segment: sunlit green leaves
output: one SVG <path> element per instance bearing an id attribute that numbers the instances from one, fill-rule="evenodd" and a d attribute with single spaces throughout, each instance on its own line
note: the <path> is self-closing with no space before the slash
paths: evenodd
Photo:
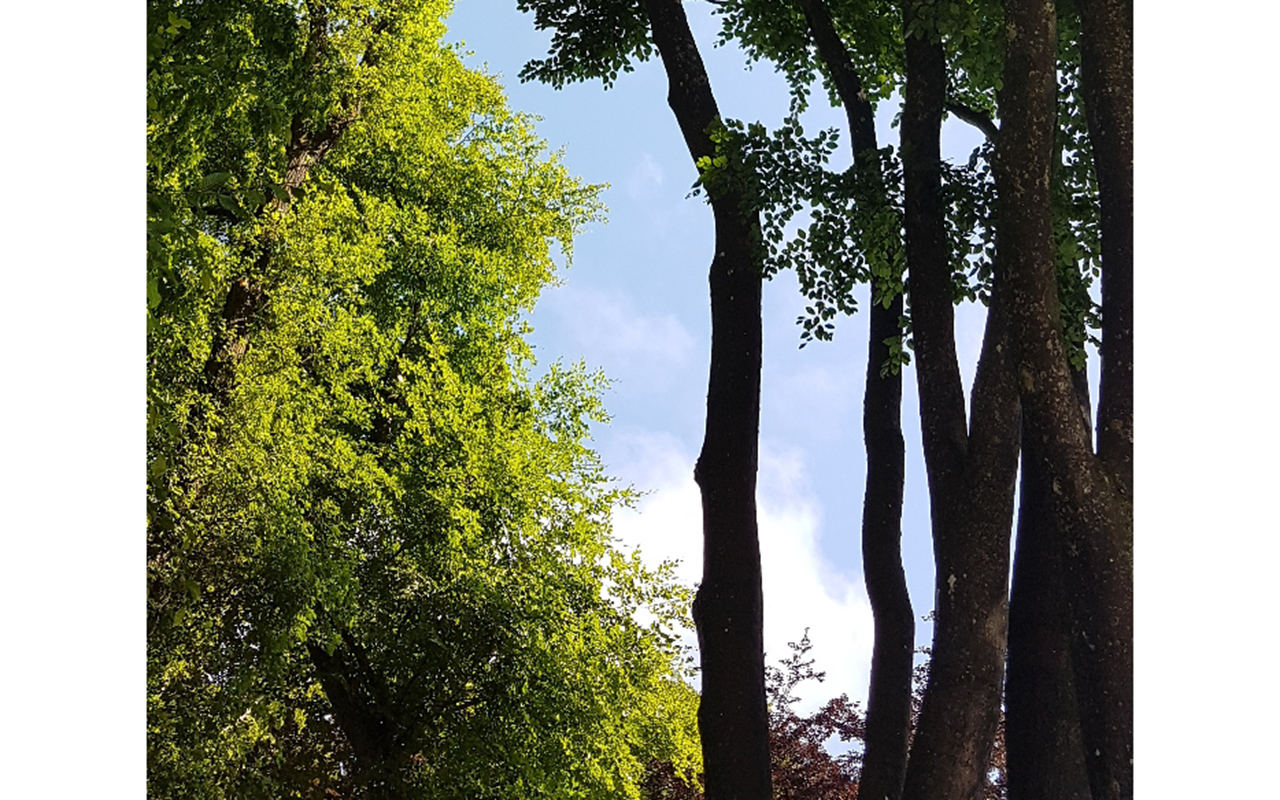
<path id="1" fill-rule="evenodd" d="M 500 88 L 439 44 L 443 2 L 289 4 L 247 1 L 182 7 L 181 46 L 172 44 L 165 4 L 150 8 L 148 148 L 148 790 L 156 796 L 277 797 L 332 791 L 360 797 L 376 778 L 399 783 L 403 797 L 633 797 L 647 757 L 696 761 L 689 696 L 668 690 L 684 670 L 671 631 L 683 621 L 687 592 L 612 549 L 609 516 L 629 495 L 613 486 L 585 442 L 590 421 L 605 419 L 598 395 L 602 379 L 578 367 L 556 367 L 534 384 L 520 317 L 558 270 L 552 254 L 570 254 L 574 234 L 601 212 L 596 189 L 574 180 L 534 134 L 530 120 L 505 108 Z M 312 649 L 361 659 L 394 701 L 395 721 L 406 733 L 382 764 L 357 757 L 317 671 Z M 349 119 L 337 141 L 309 161 L 305 182 L 284 186 L 289 161 L 335 119 Z M 226 317 L 237 291 L 262 298 L 243 320 Z M 225 391 L 210 382 L 220 363 L 232 372 Z M 321 22 L 327 44 L 313 47 Z"/>

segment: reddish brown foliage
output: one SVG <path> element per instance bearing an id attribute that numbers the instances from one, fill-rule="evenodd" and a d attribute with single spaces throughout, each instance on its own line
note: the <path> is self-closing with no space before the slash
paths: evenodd
<path id="1" fill-rule="evenodd" d="M 766 667 L 773 797 L 777 800 L 857 800 L 865 721 L 860 703 L 852 701 L 844 694 L 830 700 L 812 715 L 802 716 L 793 709 L 798 700 L 793 690 L 802 683 L 810 680 L 823 681 L 825 673 L 813 670 L 814 660 L 806 657 L 811 647 L 807 631 L 799 642 L 789 643 L 793 653 L 776 667 Z M 683 782 L 668 762 L 651 763 L 643 787 L 649 800 L 704 800 L 701 789 Z M 1006 800 L 1004 719 L 1002 713 L 988 773 L 990 778 L 983 800 Z M 929 663 L 927 659 L 915 669 L 912 714 L 913 731 L 927 681 Z M 825 745 L 833 739 L 853 747 L 834 757 Z M 929 656 L 927 647 L 919 651 Z"/>

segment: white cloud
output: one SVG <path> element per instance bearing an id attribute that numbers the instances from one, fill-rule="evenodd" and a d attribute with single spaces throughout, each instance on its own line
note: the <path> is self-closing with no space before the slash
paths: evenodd
<path id="1" fill-rule="evenodd" d="M 646 152 L 642 156 L 640 162 L 632 168 L 626 180 L 626 190 L 629 197 L 636 199 L 652 194 L 655 190 L 663 185 L 665 178 L 664 172 L 661 166 L 652 155 Z"/>
<path id="2" fill-rule="evenodd" d="M 800 362 L 804 366 L 775 377 L 767 371 L 762 399 L 771 424 L 781 426 L 781 430 L 800 434 L 811 440 L 829 440 L 858 428 L 862 385 L 862 371 L 842 363 L 829 365 Z"/>
<path id="3" fill-rule="evenodd" d="M 835 695 L 846 692 L 855 699 L 866 697 L 872 641 L 872 619 L 861 580 L 836 573 L 823 560 L 818 547 L 821 507 L 809 489 L 802 452 L 763 447 L 761 452 L 758 497 L 758 511 L 765 603 L 764 635 L 767 658 L 772 664 L 791 654 L 787 642 L 798 640 L 808 626 L 817 668 L 828 673 L 825 683 L 800 686 L 801 710 L 810 712 Z M 629 455 L 612 465 L 622 478 L 651 493 L 640 501 L 637 509 L 616 514 L 615 530 L 625 547 L 639 547 L 648 564 L 677 558 L 679 580 L 692 585 L 701 575 L 702 548 L 700 496 L 691 474 L 695 457 L 672 436 L 645 434 L 629 436 L 623 448 Z"/>
<path id="4" fill-rule="evenodd" d="M 637 311 L 630 299 L 616 293 L 566 286 L 549 295 L 546 301 L 557 313 L 589 360 L 602 362 L 611 375 L 622 376 L 622 370 L 638 367 L 646 368 L 646 374 L 663 374 L 664 370 L 685 365 L 693 354 L 694 338 L 672 313 L 648 316 Z"/>

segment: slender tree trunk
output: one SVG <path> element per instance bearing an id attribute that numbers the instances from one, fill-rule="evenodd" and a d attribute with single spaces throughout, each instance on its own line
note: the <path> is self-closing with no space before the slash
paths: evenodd
<path id="1" fill-rule="evenodd" d="M 1076 634 L 1073 649 L 1082 732 L 1094 800 L 1132 797 L 1132 511 L 1128 483 L 1131 465 L 1131 412 L 1116 411 L 1131 406 L 1131 377 L 1108 381 L 1107 372 L 1117 373 L 1115 350 L 1123 363 L 1131 327 L 1131 271 L 1121 249 L 1109 280 L 1104 248 L 1103 371 L 1098 458 L 1081 420 L 1059 332 L 1059 310 L 1052 256 L 1049 178 L 1054 122 L 1056 30 L 1053 6 L 1022 0 L 1005 0 L 1006 19 L 1011 32 L 1006 49 L 1004 88 L 1000 101 L 1003 123 L 996 177 L 1002 240 L 1007 252 L 1008 279 L 1013 298 L 1013 323 L 1019 387 L 1027 417 L 1027 455 L 1044 467 L 1056 515 L 1063 530 L 1065 574 Z M 1082 8 L 1086 105 L 1095 92 L 1125 94 L 1106 79 L 1100 87 L 1084 42 L 1099 33 Z M 1094 149 L 1100 145 L 1096 130 L 1124 128 L 1117 122 L 1090 123 Z M 1111 218 L 1106 193 L 1102 194 L 1104 227 Z M 1105 156 L 1098 155 L 1100 190 Z"/>
<path id="2" fill-rule="evenodd" d="M 955 347 L 951 269 L 943 215 L 939 137 L 946 82 L 945 54 L 939 41 L 914 35 L 906 40 L 907 78 L 901 133 L 906 197 L 907 256 L 923 442 L 929 484 L 936 571 L 936 618 L 931 668 L 906 775 L 903 800 L 964 799 L 981 796 L 999 717 L 1007 630 L 1009 541 L 1018 452 L 1019 404 L 1010 373 L 1007 323 L 1010 297 L 1001 285 L 999 264 L 973 391 L 971 422 L 966 430 L 964 399 Z M 917 2 L 904 0 L 904 24 L 916 16 Z"/>
<path id="3" fill-rule="evenodd" d="M 1133 313 L 1133 142 L 1132 7 L 1121 0 L 1078 0 L 1081 23 L 1081 82 L 1101 202 L 1102 286 L 1103 311 L 1100 396 L 1097 424 L 1097 453 L 1114 491 L 1107 493 L 1114 523 L 1091 533 L 1087 547 L 1075 546 L 1075 553 L 1085 553 L 1087 559 L 1073 558 L 1067 575 L 1075 578 L 1074 593 L 1081 638 L 1077 645 L 1077 665 L 1088 689 L 1081 697 L 1081 719 L 1095 798 L 1132 797 L 1133 718 L 1132 657 Z"/>
<path id="4" fill-rule="evenodd" d="M 880 374 L 890 355 L 886 340 L 902 335 L 899 319 L 904 309 L 901 294 L 893 298 L 887 309 L 873 291 L 869 320 L 869 347 L 863 410 L 863 426 L 867 465 L 862 524 L 862 552 L 864 577 L 874 618 L 875 634 L 866 720 L 865 746 L 859 788 L 862 797 L 889 800 L 900 799 L 906 770 L 910 724 L 914 631 L 914 619 L 901 559 L 901 519 L 904 487 L 905 451 L 901 425 L 902 373 Z M 857 201 L 888 206 L 878 159 L 874 112 L 823 0 L 798 0 L 819 54 L 833 80 L 846 113 L 851 134 L 855 171 L 864 190 Z"/>
<path id="5" fill-rule="evenodd" d="M 894 298 L 888 309 L 874 302 L 870 315 L 870 336 L 863 420 L 867 459 L 867 472 L 862 525 L 862 551 L 864 578 L 873 614 L 875 635 L 867 706 L 865 743 L 860 788 L 863 797 L 899 800 L 906 771 L 910 727 L 911 689 L 914 643 L 914 618 L 901 557 L 901 522 L 905 468 L 905 450 L 901 427 L 901 373 L 882 377 L 879 371 L 890 355 L 885 340 L 902 334 L 898 321 L 903 307 L 901 295 Z"/>
<path id="6" fill-rule="evenodd" d="M 694 474 L 702 495 L 704 542 L 703 578 L 694 603 L 702 670 L 702 692 L 698 715 L 703 751 L 705 788 L 707 800 L 767 800 L 772 796 L 763 657 L 763 602 L 755 498 L 757 472 L 761 351 L 761 279 L 758 219 L 742 211 L 741 198 L 712 185 L 707 188 L 715 219 L 715 252 L 710 269 L 712 344 L 705 436 Z M 704 67 L 679 0 L 645 0 L 653 36 L 669 79 L 669 99 L 693 160 L 716 154 L 708 130 L 719 121 L 719 114 Z"/>
<path id="7" fill-rule="evenodd" d="M 1062 533 L 1052 507 L 1051 489 L 1041 464 L 1024 456 L 1010 607 L 1007 680 L 1005 688 L 1007 780 L 1009 800 L 1090 800 L 1091 795 L 1084 757 L 1071 656 L 1072 624 L 1062 572 Z M 1082 370 L 1072 374 L 1086 425 L 1090 415 L 1087 377 Z"/>
<path id="8" fill-rule="evenodd" d="M 1133 425 L 1133 354 L 1132 333 L 1133 279 L 1133 140 L 1132 9 L 1120 0 L 1076 0 L 1081 19 L 1081 82 L 1101 202 L 1102 289 L 1103 319 L 1100 398 L 1098 421 L 1098 454 L 1128 493 L 1132 491 Z"/>

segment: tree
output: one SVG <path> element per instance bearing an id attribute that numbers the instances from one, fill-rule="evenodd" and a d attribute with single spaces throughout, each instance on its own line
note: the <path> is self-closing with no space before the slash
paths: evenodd
<path id="1" fill-rule="evenodd" d="M 968 171 L 944 168 L 937 141 L 944 108 L 956 108 L 973 120 L 983 115 L 961 101 L 981 92 L 981 80 L 992 74 L 987 53 L 971 54 L 963 69 L 949 60 L 936 26 L 917 5 L 837 4 L 838 16 L 824 22 L 824 4 L 798 3 L 803 16 L 774 5 L 742 1 L 724 4 L 725 35 L 738 37 L 753 55 L 776 60 L 801 98 L 819 66 L 831 89 L 832 102 L 844 105 L 856 143 L 860 108 L 873 98 L 887 96 L 896 75 L 905 81 L 901 154 L 902 206 L 887 222 L 868 226 L 866 214 L 851 214 L 852 228 L 841 240 L 872 257 L 877 250 L 905 250 L 910 298 L 910 328 L 916 363 L 937 566 L 938 612 L 931 686 L 905 780 L 913 796 L 972 794 L 984 779 L 985 758 L 997 725 L 1004 652 L 1003 635 L 1008 564 L 1008 534 L 1017 451 L 1017 396 L 1005 366 L 1004 299 L 992 296 L 990 255 L 983 246 L 978 263 L 969 264 L 971 236 L 991 232 L 983 172 L 974 168 L 982 155 L 976 153 Z M 974 390 L 971 419 L 967 420 L 955 349 L 953 303 L 966 296 L 991 302 L 982 360 Z M 834 249 L 812 224 L 800 247 L 821 240 L 824 247 L 807 246 L 831 265 L 819 269 L 818 280 L 800 280 L 812 300 L 847 290 Z M 884 773 L 873 773 L 876 796 L 897 797 L 904 787 L 905 742 L 889 747 L 900 730 L 886 732 Z M 855 65 L 878 78 L 867 90 L 855 92 L 843 87 Z M 864 562 L 868 580 L 887 580 L 896 564 Z M 905 700 L 910 660 L 894 689 Z M 819 58 L 816 63 L 803 33 L 810 28 Z M 880 737 L 872 737 L 867 746 L 874 753 Z M 969 275 L 978 277 L 978 286 L 969 287 Z M 974 24 L 964 17 L 950 24 Z M 882 356 L 884 368 L 897 366 Z M 869 447 L 869 459 L 882 457 Z"/>
<path id="2" fill-rule="evenodd" d="M 1005 106 L 1002 77 L 1012 69 L 1022 80 L 1025 63 L 1010 67 L 999 44 L 1006 30 L 1004 10 L 990 3 L 944 4 L 909 2 L 902 6 L 902 25 L 896 32 L 882 21 L 890 15 L 874 4 L 838 4 L 833 24 L 856 62 L 886 82 L 898 75 L 905 85 L 902 143 L 912 342 L 916 356 L 935 535 L 939 597 L 950 601 L 964 578 L 979 591 L 940 605 L 933 684 L 912 763 L 908 795 L 965 794 L 980 780 L 983 742 L 990 741 L 1002 667 L 1004 591 L 1016 413 L 1009 350 L 1015 344 L 1053 341 L 1057 351 L 1035 369 L 1058 368 L 1051 415 L 1040 396 L 1022 424 L 1031 466 L 1024 469 L 1024 498 L 1037 495 L 1042 442 L 1051 443 L 1058 475 L 1074 469 L 1075 494 L 1049 479 L 1055 518 L 1025 525 L 1027 550 L 1037 549 L 1030 529 L 1039 527 L 1050 551 L 1068 559 L 1078 675 L 1065 675 L 1062 642 L 1034 641 L 1059 618 L 1035 610 L 1062 606 L 1039 576 L 1049 568 L 1039 556 L 1021 560 L 1019 641 L 1009 645 L 1056 649 L 1052 678 L 1042 669 L 1029 695 L 1020 690 L 1009 702 L 1043 718 L 1045 707 L 1032 708 L 1035 689 L 1069 699 L 1080 685 L 1081 719 L 1094 715 L 1086 747 L 1111 773 L 1093 779 L 1096 792 L 1124 784 L 1131 765 L 1131 656 L 1131 539 L 1123 467 L 1131 457 L 1131 402 L 1131 350 L 1126 350 L 1131 332 L 1131 168 L 1131 81 L 1128 19 L 1122 4 L 1081 10 L 1082 27 L 1067 4 L 1061 14 L 1070 22 L 1054 42 L 1060 89 L 1048 208 L 1002 197 L 1022 214 L 1040 214 L 1038 307 L 1033 315 L 1023 300 L 1015 302 L 1022 320 L 1036 319 L 1009 340 L 1010 296 L 1018 273 L 1002 265 L 1004 216 L 994 207 L 999 191 L 982 165 L 993 151 L 975 152 L 967 171 L 946 167 L 938 157 L 937 132 L 944 110 L 978 126 L 993 140 L 995 160 L 1022 166 L 1024 152 L 1005 146 L 990 112 Z M 814 71 L 796 15 L 777 5 L 743 1 L 722 3 L 726 37 L 735 36 L 753 53 L 777 60 L 801 96 Z M 1112 431 L 1093 457 L 1071 388 L 1083 376 L 1085 343 L 1098 320 L 1086 289 L 1097 273 L 1103 277 L 1103 361 L 1111 363 L 1110 397 L 1099 404 L 1099 425 Z M 950 301 L 966 295 L 989 301 L 988 331 L 967 425 L 954 354 Z M 1076 715 L 1057 702 L 1061 718 L 1011 730 L 1010 737 L 1040 736 L 1039 749 L 1071 762 Z M 1100 183 L 1104 157 L 1094 149 L 1101 132 L 1109 136 L 1113 199 L 1102 201 L 1102 228 L 1112 230 L 1113 245 L 1098 253 L 1099 202 L 1090 163 L 1096 159 Z M 853 107 L 839 87 L 839 69 L 823 54 L 832 100 Z M 805 283 L 801 283 L 815 301 L 830 301 L 829 285 Z M 1105 483 L 1121 489 L 1089 495 L 1078 487 Z M 1097 67 L 1080 69 L 1092 47 Z M 1030 763 L 1014 774 L 1045 773 Z M 976 287 L 964 288 L 966 273 L 979 279 Z M 984 240 L 977 252 L 969 245 L 975 233 Z M 1039 389 L 1022 380 L 1022 396 Z M 1089 124 L 1078 119 L 1082 98 Z M 1110 463 L 1114 478 L 1098 471 Z M 867 239 L 851 233 L 854 247 Z M 813 26 L 812 4 L 804 17 Z"/>
<path id="3" fill-rule="evenodd" d="M 1007 2 L 1005 15 L 1020 34 L 1009 39 L 1003 114 L 1010 121 L 1001 137 L 1006 154 L 998 164 L 997 181 L 1011 262 L 1009 282 L 1016 301 L 1014 318 L 1019 386 L 1032 435 L 1028 442 L 1029 455 L 1044 467 L 1064 536 L 1061 544 L 1076 636 L 1073 645 L 1081 723 L 1092 794 L 1096 799 L 1133 796 L 1132 691 L 1132 28 L 1127 7 L 1121 3 L 1081 3 L 1082 84 L 1100 191 L 1103 246 L 1102 384 L 1100 388 L 1097 452 L 1081 419 L 1061 338 L 1052 323 L 1057 319 L 1059 300 L 1053 273 L 1051 200 L 1047 191 L 1053 132 L 1052 96 L 1055 82 L 1056 20 L 1052 8 Z"/>
<path id="4" fill-rule="evenodd" d="M 901 286 L 904 252 L 892 239 L 884 259 L 868 258 L 873 276 L 869 323 L 868 359 L 863 404 L 863 422 L 867 469 L 861 536 L 864 578 L 873 613 L 875 628 L 863 758 L 859 786 L 870 797 L 898 798 L 905 775 L 910 725 L 910 691 L 915 625 L 901 557 L 901 524 L 905 471 L 905 450 L 901 426 L 902 370 L 893 362 L 894 348 L 901 350 L 903 305 Z M 885 184 L 871 102 L 823 0 L 798 0 L 811 39 L 847 115 L 858 182 L 866 187 L 856 199 L 876 217 L 897 221 Z"/>
<path id="5" fill-rule="evenodd" d="M 701 662 L 702 692 L 698 715 L 708 798 L 764 799 L 770 796 L 763 646 L 763 602 L 755 498 L 758 442 L 761 353 L 761 283 L 763 275 L 760 225 L 748 191 L 734 179 L 742 171 L 741 154 L 722 144 L 730 142 L 680 0 L 615 1 L 586 7 L 563 0 L 521 0 L 520 9 L 535 11 L 536 27 L 554 29 L 550 57 L 529 64 L 521 74 L 560 86 L 566 81 L 602 77 L 607 87 L 635 58 L 647 58 L 656 46 L 669 80 L 668 102 L 676 118 L 715 216 L 715 253 L 710 268 L 712 342 L 705 436 L 694 474 L 702 496 L 704 543 L 703 576 L 693 605 Z"/>
<path id="6" fill-rule="evenodd" d="M 456 53 L 440 44 L 448 4 L 431 0 L 366 4 L 241 2 L 150 5 L 148 16 L 148 786 L 156 797 L 636 797 L 645 762 L 662 757 L 686 772 L 697 768 L 692 696 L 672 630 L 682 624 L 687 596 L 664 567 L 650 571 L 612 545 L 608 516 L 629 494 L 612 486 L 586 440 L 590 421 L 603 419 L 599 376 L 557 365 L 535 383 L 519 317 L 554 273 L 553 244 L 568 254 L 574 234 L 599 212 L 595 189 L 572 178 L 533 134 L 529 120 L 506 109 L 497 84 L 463 68 Z"/>

